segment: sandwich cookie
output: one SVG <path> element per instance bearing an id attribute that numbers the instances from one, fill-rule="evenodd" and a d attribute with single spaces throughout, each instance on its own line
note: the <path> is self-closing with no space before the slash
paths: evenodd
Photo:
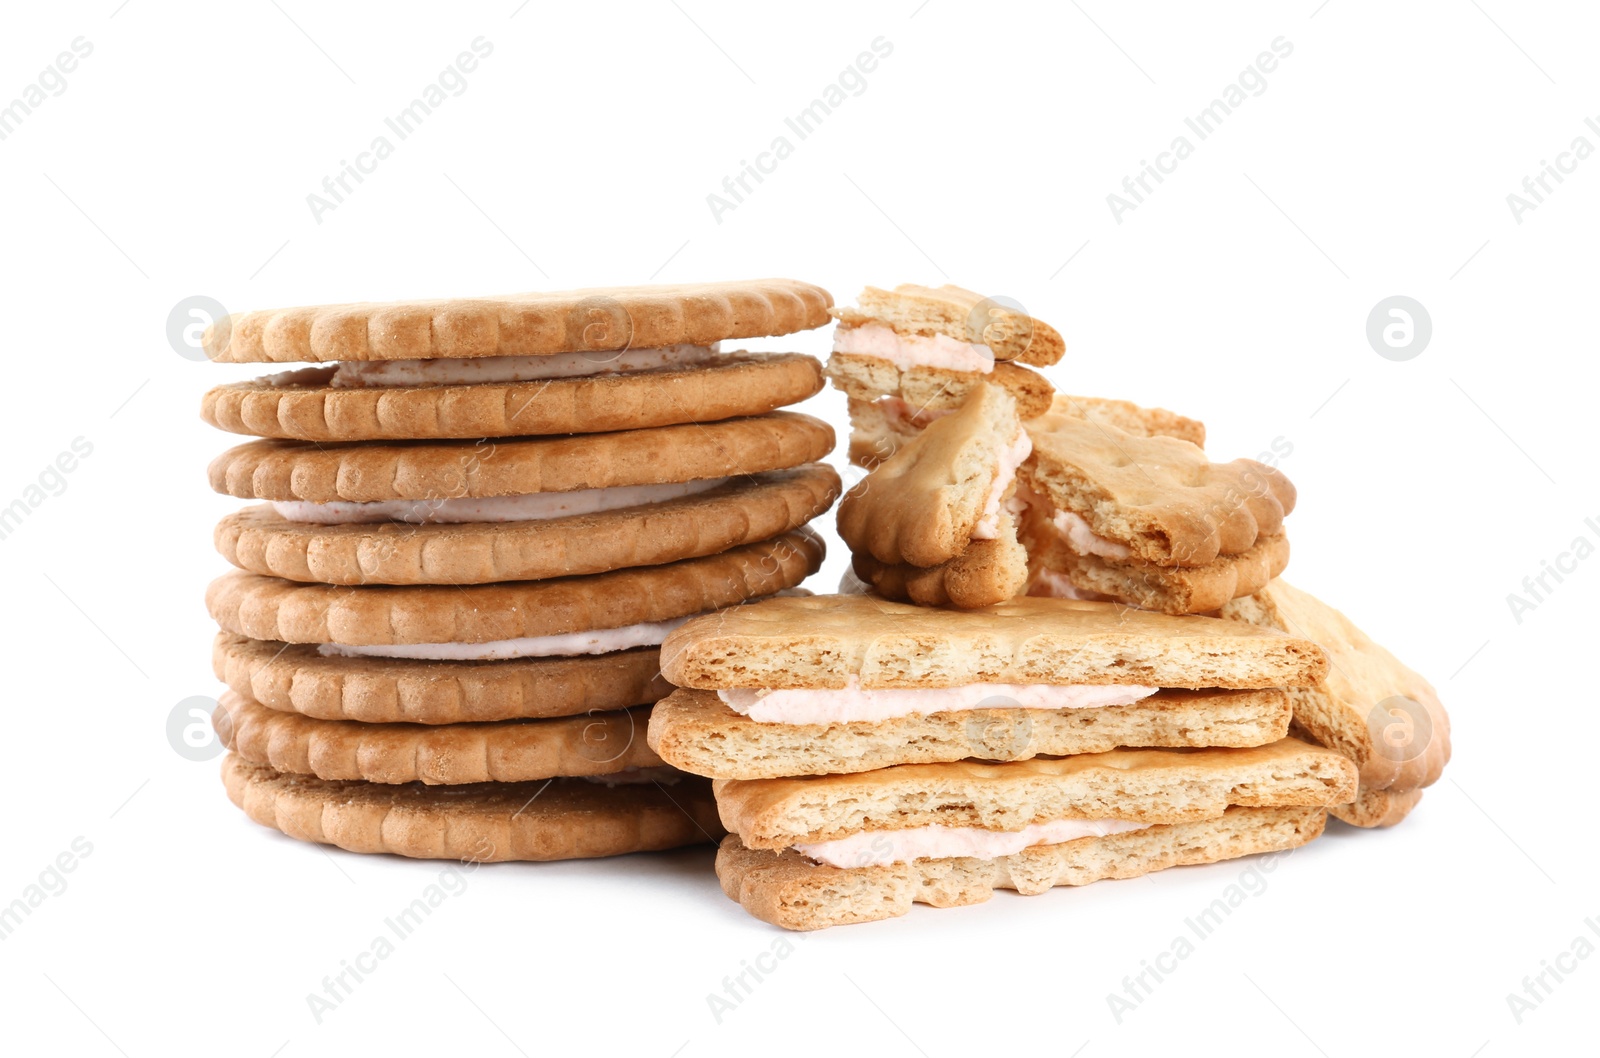
<path id="1" fill-rule="evenodd" d="M 593 655 L 506 658 L 499 660 L 426 660 L 321 653 L 318 645 L 258 640 L 220 631 L 213 643 L 213 669 L 217 678 L 237 693 L 276 710 L 327 720 L 348 720 L 375 723 L 404 722 L 434 725 L 567 716 L 653 703 L 672 690 L 660 674 L 658 647 L 642 646 Z"/>
<path id="2" fill-rule="evenodd" d="M 1170 613 L 1209 612 L 1230 599 L 1256 591 L 1287 565 L 1289 550 L 1282 521 L 1295 504 L 1295 488 L 1278 470 L 1251 459 L 1213 464 L 1198 445 L 1172 433 L 1130 431 L 1068 398 L 1056 400 L 1051 412 L 1026 424 L 1034 445 L 1033 456 L 1019 472 L 1018 495 L 1024 505 L 1019 533 L 1032 563 L 1030 593 L 1117 600 Z"/>
<path id="3" fill-rule="evenodd" d="M 1199 570 L 1163 567 L 1137 560 L 1118 563 L 1074 549 L 1077 541 L 1059 528 L 1048 503 L 1022 480 L 1013 485 L 1012 478 L 1035 463 L 1031 438 L 1049 430 L 1054 416 L 1089 424 L 1109 438 L 1116 429 L 1138 437 L 1166 437 L 1190 443 L 1204 440 L 1203 424 L 1161 409 L 1147 409 L 1125 402 L 1057 395 L 1051 414 L 1018 424 L 1002 391 L 981 382 L 957 412 L 943 412 L 895 442 L 893 455 L 880 461 L 840 507 L 840 531 L 852 548 L 854 573 L 885 597 L 928 605 L 985 606 L 1023 592 L 1045 596 L 1118 601 L 1173 613 L 1206 612 L 1240 591 L 1263 584 L 1287 563 L 1287 540 L 1279 533 L 1245 555 L 1219 560 Z M 926 543 L 941 520 L 928 510 L 948 510 L 947 521 L 973 501 L 973 465 L 983 481 L 1005 480 L 1004 508 L 995 507 L 1000 530 L 994 542 L 975 544 L 934 564 L 927 560 L 952 549 L 935 552 Z M 921 548 L 897 546 L 905 535 Z"/>
<path id="4" fill-rule="evenodd" d="M 212 721 L 224 745 L 249 763 L 268 766 L 279 772 L 302 774 L 330 780 L 359 780 L 391 784 L 417 782 L 433 785 L 528 781 L 558 777 L 603 777 L 626 781 L 644 769 L 661 768 L 662 762 L 644 742 L 650 707 L 557 718 L 439 725 L 321 720 L 274 710 L 230 692 L 222 697 Z"/>
<path id="5" fill-rule="evenodd" d="M 689 622 L 668 636 L 661 649 L 665 677 L 680 688 L 655 706 L 648 743 L 664 760 L 686 771 L 722 779 L 760 779 L 791 775 L 856 773 L 896 765 L 980 759 L 1006 761 L 1099 752 L 1120 746 L 1251 747 L 1283 739 L 1291 720 L 1284 686 L 1309 685 L 1326 667 L 1319 648 L 1289 635 L 1239 637 L 1239 624 L 1198 617 L 1176 618 L 1099 603 L 1024 598 L 983 610 L 960 612 L 901 605 L 861 594 L 771 599 Z"/>
<path id="6" fill-rule="evenodd" d="M 686 776 L 676 783 L 648 782 L 609 786 L 576 778 L 520 783 L 483 782 L 464 786 L 390 785 L 280 773 L 229 754 L 223 758 L 222 777 L 230 799 L 253 820 L 299 840 L 334 845 L 349 851 L 476 862 L 545 861 L 609 856 L 716 841 L 723 833 L 707 780 Z"/>
<path id="7" fill-rule="evenodd" d="M 827 323 L 831 297 L 817 286 L 782 279 L 528 294 L 499 298 L 324 306 L 246 313 L 208 327 L 203 344 L 218 362 L 309 362 L 323 365 L 215 388 L 202 399 L 202 418 L 221 429 L 260 436 L 318 441 L 468 438 L 601 432 L 763 414 L 813 395 L 822 384 L 821 366 L 809 356 L 722 351 L 719 342 L 792 333 Z"/>
<path id="8" fill-rule="evenodd" d="M 957 687 L 976 683 L 1126 685 L 1186 688 L 1258 688 L 1311 685 L 1327 673 L 1327 658 L 1315 643 L 1271 629 L 1196 617 L 1175 617 L 1102 603 L 1022 597 L 973 613 L 954 613 L 887 601 L 867 595 L 783 597 L 729 610 L 687 628 L 662 648 L 663 671 L 679 687 L 845 689 L 857 680 L 862 687 L 913 689 L 924 686 Z"/>
<path id="9" fill-rule="evenodd" d="M 1321 645 L 1330 662 L 1327 672 L 1311 685 L 1289 690 L 1296 725 L 1308 739 L 1334 749 L 1355 762 L 1360 774 L 1360 792 L 1352 803 L 1334 809 L 1336 816 L 1358 827 L 1387 826 L 1399 822 L 1421 798 L 1421 790 L 1438 780 L 1451 755 L 1449 718 L 1433 686 L 1374 641 L 1343 614 L 1313 596 L 1277 579 L 1255 595 L 1232 601 L 1222 608 L 1220 616 L 1305 637 Z"/>
<path id="10" fill-rule="evenodd" d="M 517 498 L 538 505 L 559 497 L 543 510 L 511 510 L 518 520 L 410 523 L 406 521 L 319 523 L 292 520 L 269 505 L 250 507 L 221 519 L 213 535 L 218 552 L 241 569 L 297 581 L 339 585 L 471 585 L 593 574 L 626 567 L 658 565 L 713 554 L 797 529 L 832 506 L 840 487 L 835 469 L 819 463 L 726 479 L 700 491 L 621 508 L 547 517 L 525 517 L 556 512 L 568 497 L 549 493 Z M 446 509 L 453 515 L 469 517 L 509 513 L 489 499 Z M 403 500 L 395 506 L 429 518 L 427 501 Z M 639 492 L 629 488 L 622 496 L 637 500 Z"/>
<path id="11" fill-rule="evenodd" d="M 1049 366 L 1061 360 L 1065 344 L 1056 329 L 996 300 L 951 285 L 935 288 L 903 284 L 892 291 L 869 287 L 862 291 L 856 307 L 834 310 L 838 321 L 827 373 L 833 384 L 851 399 L 851 461 L 868 468 L 893 454 L 899 444 L 942 414 L 961 407 L 978 384 L 988 382 L 1011 394 L 1022 418 L 1030 418 L 1048 409 L 1053 389 L 1046 378 L 1019 365 Z"/>
<path id="12" fill-rule="evenodd" d="M 1000 387 L 980 382 L 958 410 L 938 419 L 880 463 L 843 498 L 838 514 L 838 532 L 852 551 L 855 574 L 887 595 L 930 605 L 984 606 L 1018 595 L 1028 578 L 1028 558 L 1017 537 L 1013 499 L 1017 470 L 1030 455 L 1031 443 L 1017 416 L 1015 401 Z"/>
<path id="13" fill-rule="evenodd" d="M 657 648 L 668 632 L 691 616 L 793 588 L 819 567 L 824 546 L 810 530 L 798 530 L 773 539 L 700 559 L 584 577 L 467 587 L 336 587 L 300 584 L 236 571 L 213 582 L 207 592 L 208 610 L 223 629 L 214 646 L 214 667 L 230 688 L 276 709 L 324 719 L 440 724 L 567 716 L 652 702 L 664 694 Z"/>
<path id="14" fill-rule="evenodd" d="M 902 915 L 913 900 L 943 906 L 981 902 L 997 887 L 1033 895 L 1057 884 L 1079 884 L 1105 877 L 1128 877 L 1169 866 L 1302 844 L 1321 831 L 1325 808 L 1355 796 L 1355 765 L 1335 752 L 1286 738 L 1262 747 L 1233 749 L 1123 749 L 1059 759 L 987 764 L 972 762 L 898 766 L 869 773 L 713 783 L 720 815 L 729 832 L 716 864 L 725 891 L 758 917 L 787 928 L 808 929 Z M 1238 808 L 1268 815 L 1239 817 Z"/>
<path id="15" fill-rule="evenodd" d="M 249 442 L 226 451 L 211 462 L 207 475 L 214 491 L 239 498 L 268 501 L 289 520 L 325 524 L 397 520 L 415 523 L 532 520 L 653 503 L 650 489 L 666 499 L 708 490 L 723 480 L 817 462 L 833 450 L 833 428 L 812 417 L 788 411 L 750 418 L 569 437 L 501 440 L 326 444 L 271 440 Z"/>

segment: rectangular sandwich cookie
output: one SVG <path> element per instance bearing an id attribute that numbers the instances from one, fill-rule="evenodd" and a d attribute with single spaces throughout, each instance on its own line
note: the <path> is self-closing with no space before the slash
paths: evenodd
<path id="1" fill-rule="evenodd" d="M 1270 745 L 1246 749 L 1120 750 L 1061 759 L 989 764 L 971 762 L 901 766 L 859 775 L 714 782 L 719 817 L 730 832 L 716 864 L 726 892 L 758 916 L 786 928 L 806 929 L 904 914 L 913 899 L 944 906 L 980 901 L 994 888 L 1014 888 L 1028 895 L 1049 888 L 1301 844 L 1321 831 L 1325 809 L 1355 796 L 1355 766 L 1335 752 L 1288 738 Z M 1239 815 L 1240 808 L 1269 815 Z"/>
<path id="2" fill-rule="evenodd" d="M 1325 828 L 1326 810 L 1319 807 L 1231 808 L 1218 818 L 1189 823 L 1158 825 L 1134 831 L 1087 836 L 1056 844 L 1033 846 L 1016 853 L 992 858 L 923 859 L 880 866 L 841 869 L 816 862 L 792 849 L 779 852 L 747 849 L 734 834 L 723 839 L 714 865 L 724 892 L 758 919 L 786 929 L 801 931 L 900 917 L 916 902 L 936 907 L 951 907 L 986 902 L 997 888 L 1032 896 L 1059 885 L 1082 885 L 1106 879 L 1132 878 L 1171 867 L 1206 863 L 1297 848 L 1319 836 Z"/>
<path id="3" fill-rule="evenodd" d="M 1119 747 L 1251 747 L 1276 741 L 1288 733 L 1291 715 L 1288 695 L 1281 689 L 1235 690 L 1162 689 L 1127 704 L 1098 704 L 1072 692 L 1124 689 L 1114 685 L 1102 688 L 1063 687 L 1064 698 L 1085 702 L 1081 708 L 1048 708 L 1050 687 L 1031 688 L 1047 693 L 1024 708 L 1016 698 L 965 688 L 951 688 L 955 695 L 915 703 L 938 711 L 908 713 L 884 719 L 831 720 L 812 723 L 767 722 L 739 712 L 710 690 L 678 689 L 656 704 L 649 723 L 648 744 L 664 760 L 685 771 L 718 779 L 759 779 L 798 775 L 859 773 L 901 764 L 926 764 L 973 759 L 1004 761 L 1103 752 Z"/>
<path id="4" fill-rule="evenodd" d="M 1145 613 L 1106 603 L 1024 598 L 966 613 L 909 606 L 859 594 L 771 600 L 689 622 L 666 638 L 661 653 L 664 676 L 681 688 L 653 717 L 649 738 L 654 750 L 683 769 L 724 779 L 869 770 L 890 765 L 980 758 L 1002 760 L 1103 751 L 1118 746 L 1254 746 L 1280 739 L 1287 730 L 1281 687 L 1306 685 L 1326 665 L 1316 645 L 1287 635 L 1242 635 L 1239 623 Z"/>
<path id="5" fill-rule="evenodd" d="M 673 685 L 698 689 L 908 689 L 961 687 L 981 683 L 1142 686 L 1241 689 L 1310 686 L 1327 674 L 1327 659 L 1316 643 L 1272 629 L 1198 616 L 1174 616 L 1137 610 L 1112 603 L 1024 597 L 974 611 L 950 611 L 892 602 L 864 594 L 776 598 L 706 615 L 675 630 L 661 645 L 662 672 Z"/>

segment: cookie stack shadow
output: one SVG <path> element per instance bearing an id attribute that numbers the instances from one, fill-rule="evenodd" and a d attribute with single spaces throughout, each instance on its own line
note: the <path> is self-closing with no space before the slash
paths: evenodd
<path id="1" fill-rule="evenodd" d="M 805 524 L 828 509 L 840 490 L 836 472 L 820 462 L 835 444 L 830 426 L 783 408 L 821 388 L 821 364 L 800 354 L 724 352 L 717 343 L 793 333 L 828 321 L 829 295 L 811 284 L 772 280 L 379 305 L 343 305 L 253 313 L 220 322 L 207 336 L 207 349 L 218 362 L 308 362 L 316 365 L 208 392 L 202 416 L 218 428 L 261 437 L 219 455 L 208 475 L 216 492 L 260 503 L 224 517 L 214 533 L 217 550 L 237 568 L 210 584 L 205 602 L 221 629 L 212 649 L 216 674 L 229 688 L 215 713 L 227 795 L 253 819 L 293 837 L 358 851 L 493 862 L 602 856 L 716 840 L 723 833 L 707 781 L 666 765 L 644 739 L 653 704 L 671 690 L 660 674 L 659 643 L 689 618 L 795 589 L 822 562 L 822 541 Z"/>

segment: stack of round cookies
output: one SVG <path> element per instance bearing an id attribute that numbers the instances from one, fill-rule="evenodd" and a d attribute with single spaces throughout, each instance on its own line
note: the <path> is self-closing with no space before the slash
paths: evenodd
<path id="1" fill-rule="evenodd" d="M 819 462 L 834 447 L 831 427 L 805 415 L 776 410 L 816 393 L 822 365 L 805 355 L 722 352 L 719 342 L 792 333 L 828 322 L 828 292 L 793 280 L 530 294 L 496 299 L 328 306 L 252 313 L 217 322 L 206 345 L 217 362 L 310 362 L 316 366 L 211 390 L 202 416 L 220 429 L 263 437 L 221 454 L 209 468 L 213 489 L 260 503 L 223 518 L 214 535 L 219 551 L 238 568 L 212 583 L 206 603 L 221 628 L 213 649 L 216 674 L 229 686 L 213 721 L 230 750 L 222 769 L 229 796 L 253 819 L 295 837 L 360 851 L 484 861 L 602 856 L 713 840 L 722 833 L 708 783 L 665 766 L 644 741 L 651 705 L 671 689 L 660 676 L 658 644 L 689 617 L 796 588 L 822 561 L 822 541 L 804 525 L 830 507 L 840 488 L 836 472 Z"/>

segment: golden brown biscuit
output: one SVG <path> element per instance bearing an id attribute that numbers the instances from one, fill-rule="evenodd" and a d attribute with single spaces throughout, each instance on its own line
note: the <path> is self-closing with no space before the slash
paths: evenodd
<path id="1" fill-rule="evenodd" d="M 274 710 L 231 692 L 224 694 L 211 718 L 222 743 L 244 760 L 283 772 L 311 775 L 330 780 L 360 780 L 391 784 L 419 781 L 429 785 L 452 785 L 488 782 L 518 782 L 559 777 L 601 776 L 660 766 L 662 762 L 645 742 L 650 706 L 559 718 L 436 725 L 321 720 Z"/>
<path id="2" fill-rule="evenodd" d="M 480 783 L 462 787 L 432 787 L 419 783 L 388 785 L 278 773 L 230 754 L 223 758 L 222 777 L 230 799 L 254 821 L 300 840 L 335 845 L 348 851 L 478 863 L 588 858 L 666 849 L 718 840 L 722 832 L 706 780 L 688 776 L 676 784 L 599 785 L 579 778 L 520 783 Z"/>
<path id="3" fill-rule="evenodd" d="M 754 850 L 744 847 L 735 834 L 723 839 L 715 865 L 724 892 L 758 919 L 791 930 L 805 930 L 898 917 L 908 912 L 914 901 L 942 908 L 985 902 L 995 889 L 1012 889 L 1024 895 L 1036 895 L 1058 885 L 1082 885 L 1105 879 L 1130 878 L 1174 866 L 1214 862 L 1257 853 L 1282 851 L 1303 845 L 1323 833 L 1325 810 L 1316 807 L 1232 808 L 1217 818 L 1039 846 L 997 859 L 925 859 L 885 866 L 842 869 L 815 863 L 793 850 Z"/>
<path id="4" fill-rule="evenodd" d="M 241 498 L 273 501 L 350 502 L 495 497 L 691 481 L 785 469 L 822 459 L 832 450 L 835 436 L 830 425 L 809 416 L 788 411 L 763 416 L 602 434 L 499 441 L 318 444 L 275 440 L 254 441 L 232 448 L 212 461 L 208 474 L 213 490 Z"/>
<path id="5" fill-rule="evenodd" d="M 949 369 L 919 366 L 901 368 L 888 360 L 859 354 L 833 352 L 824 370 L 835 387 L 852 399 L 874 404 L 884 398 L 902 401 L 911 414 L 929 417 L 961 407 L 977 386 L 988 383 L 1006 391 L 1016 402 L 1019 416 L 1028 419 L 1043 414 L 1049 409 L 1054 390 L 1052 384 L 1041 374 L 1013 364 L 997 362 L 988 374 Z"/>
<path id="6" fill-rule="evenodd" d="M 1048 596 L 1061 593 L 1054 583 L 1057 577 L 1064 578 L 1079 598 L 1108 598 L 1134 606 L 1170 614 L 1211 613 L 1229 601 L 1258 591 L 1286 568 L 1290 553 L 1289 540 L 1283 531 L 1259 538 L 1253 546 L 1239 555 L 1223 556 L 1200 567 L 1165 566 L 1136 559 L 1118 560 L 1074 552 L 1036 509 L 1031 508 L 1023 514 L 1020 533 L 1030 561 L 1029 594 Z"/>
<path id="7" fill-rule="evenodd" d="M 661 646 L 663 673 L 675 686 L 714 690 L 726 688 L 840 688 L 854 678 L 864 687 L 950 687 L 982 682 L 1030 684 L 1141 684 L 1160 687 L 1243 688 L 1302 686 L 1318 680 L 1328 664 L 1316 644 L 1275 631 L 1199 616 L 1175 617 L 1103 603 L 1021 597 L 989 608 L 964 612 L 911 606 L 866 595 L 848 594 L 775 598 L 697 618 L 673 631 Z"/>
<path id="8" fill-rule="evenodd" d="M 902 765 L 864 773 L 749 780 L 715 780 L 714 789 L 722 822 L 749 849 L 770 849 L 835 840 L 852 834 L 933 826 L 970 827 L 1009 832 L 1060 819 L 1112 819 L 1151 823 L 1189 822 L 1221 816 L 1228 807 L 1334 806 L 1354 800 L 1357 783 L 1355 767 L 1339 753 L 1287 737 L 1269 745 L 1247 748 L 1125 749 L 1053 759 L 1040 758 L 995 764 L 971 761 Z"/>
<path id="9" fill-rule="evenodd" d="M 1383 828 L 1393 826 L 1404 820 L 1421 800 L 1423 793 L 1421 787 L 1402 790 L 1388 789 L 1376 790 L 1363 786 L 1358 789 L 1356 799 L 1348 804 L 1330 807 L 1329 812 L 1344 823 L 1363 828 Z"/>
<path id="10" fill-rule="evenodd" d="M 1049 410 L 1051 414 L 1082 419 L 1113 426 L 1129 434 L 1146 437 L 1164 436 L 1186 441 L 1198 447 L 1204 448 L 1206 433 L 1203 423 L 1161 408 L 1145 408 L 1128 401 L 1103 398 L 1056 394 Z"/>
<path id="11" fill-rule="evenodd" d="M 233 433 L 321 442 L 384 440 L 466 439 L 599 433 L 765 414 L 815 395 L 823 385 L 821 362 L 797 353 L 739 353 L 720 354 L 712 363 L 696 368 L 522 382 L 382 388 L 334 388 L 330 384 L 335 368 L 311 368 L 247 382 L 219 385 L 203 395 L 201 416 L 213 426 Z"/>
<path id="12" fill-rule="evenodd" d="M 958 556 L 973 540 L 989 502 L 1004 503 L 1013 482 L 1002 478 L 1007 450 L 1015 445 L 1021 430 L 1014 403 L 998 386 L 978 385 L 962 408 L 934 422 L 865 477 L 843 497 L 838 514 L 838 532 L 854 553 L 866 552 L 884 564 L 906 563 L 931 568 Z"/>
<path id="13" fill-rule="evenodd" d="M 795 587 L 821 565 L 823 542 L 807 528 L 714 555 L 660 566 L 630 568 L 592 576 L 471 586 L 338 587 L 294 582 L 242 572 L 227 573 L 210 584 L 206 597 L 208 611 L 225 631 L 250 638 L 290 643 L 370 645 L 490 642 L 620 627 L 702 613 Z"/>
<path id="14" fill-rule="evenodd" d="M 936 288 L 903 283 L 891 291 L 868 286 L 860 293 L 855 307 L 842 307 L 832 313 L 844 328 L 879 322 L 902 334 L 924 336 L 944 335 L 957 341 L 987 345 L 996 361 L 1022 363 L 1043 367 L 1059 362 L 1065 350 L 1063 338 L 1052 326 L 998 300 L 949 284 Z"/>
<path id="15" fill-rule="evenodd" d="M 888 720 L 822 724 L 761 723 L 732 710 L 711 691 L 680 689 L 654 705 L 649 726 L 649 745 L 666 761 L 682 770 L 715 778 L 756 779 L 800 775 L 855 773 L 904 764 L 923 764 L 975 759 L 998 761 L 1105 752 L 1118 747 L 1249 747 L 1277 741 L 1288 731 L 1290 708 L 1283 690 L 1209 691 L 1165 690 L 1131 705 L 1073 709 L 987 708 L 908 715 Z"/>
<path id="16" fill-rule="evenodd" d="M 852 571 L 879 595 L 890 600 L 911 602 L 927 606 L 952 606 L 963 609 L 975 609 L 1003 602 L 1024 592 L 1028 577 L 1028 553 L 1018 541 L 1014 517 L 1006 511 L 1000 518 L 1001 531 L 996 539 L 971 542 L 959 555 L 945 562 L 925 568 L 905 563 L 881 563 L 869 553 L 859 552 L 852 555 Z"/>
<path id="17" fill-rule="evenodd" d="M 1362 785 L 1368 791 L 1395 790 L 1397 794 L 1435 783 L 1450 758 L 1450 726 L 1448 716 L 1432 685 L 1354 625 L 1344 614 L 1279 578 L 1253 596 L 1233 601 L 1222 608 L 1223 617 L 1281 630 L 1315 641 L 1327 652 L 1330 664 L 1325 676 L 1314 685 L 1290 691 L 1296 721 L 1315 741 L 1345 754 L 1359 766 Z"/>
<path id="18" fill-rule="evenodd" d="M 215 362 L 307 362 L 457 358 L 654 348 L 682 344 L 705 345 L 721 340 L 780 335 L 820 326 L 828 321 L 832 300 L 827 290 L 787 278 L 727 282 L 604 288 L 516 294 L 504 297 L 329 305 L 258 311 L 231 316 L 207 328 L 202 345 Z"/>
<path id="19" fill-rule="evenodd" d="M 481 584 L 594 574 L 631 566 L 649 566 L 716 554 L 799 528 L 829 508 L 840 490 L 837 471 L 823 463 L 737 478 L 715 489 L 671 500 L 595 513 L 532 521 L 414 525 L 405 523 L 322 525 L 288 521 L 265 504 L 223 517 L 213 535 L 218 552 L 240 569 L 297 581 L 341 585 Z"/>
<path id="20" fill-rule="evenodd" d="M 213 667 L 216 677 L 238 693 L 274 709 L 327 720 L 445 724 L 566 716 L 652 703 L 672 691 L 659 672 L 659 649 L 645 647 L 596 655 L 518 658 L 490 661 L 439 661 L 319 654 L 315 645 L 256 640 L 220 631 L 213 643 Z"/>
<path id="21" fill-rule="evenodd" d="M 1128 549 L 1130 557 L 1165 566 L 1204 566 L 1223 556 L 1245 553 L 1262 537 L 1276 534 L 1295 501 L 1294 487 L 1279 471 L 1250 459 L 1215 465 L 1196 445 L 1170 437 L 1133 435 L 1108 422 L 1053 412 L 1027 423 L 1035 454 L 1020 472 L 1024 483 L 1054 508 L 1082 518 L 1097 537 Z"/>
<path id="22" fill-rule="evenodd" d="M 828 372 L 837 387 L 847 392 L 851 428 L 849 455 L 852 464 L 871 470 L 938 417 L 961 405 L 975 383 L 971 377 L 959 372 L 947 373 L 962 376 L 958 386 L 940 386 L 927 407 L 893 396 L 877 396 L 872 379 L 890 366 L 886 361 L 857 357 L 867 368 L 859 370 L 847 354 L 839 354 L 839 364 L 829 361 Z M 1011 391 L 1024 423 L 1048 411 L 1100 421 L 1141 436 L 1170 436 L 1204 447 L 1205 429 L 1202 423 L 1163 409 L 1142 407 L 1126 401 L 1058 394 L 1052 398 L 1045 380 L 1037 397 L 1009 383 L 999 368 L 1023 371 L 1010 365 L 997 365 L 997 373 L 985 380 Z"/>

